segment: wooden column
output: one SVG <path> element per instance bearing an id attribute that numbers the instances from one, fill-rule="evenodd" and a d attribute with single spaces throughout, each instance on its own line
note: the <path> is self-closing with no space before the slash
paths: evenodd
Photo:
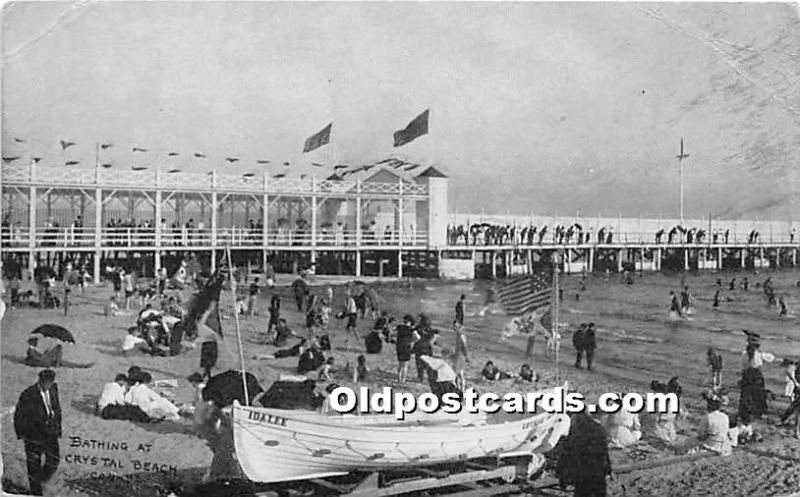
<path id="1" fill-rule="evenodd" d="M 103 206 L 103 199 L 102 190 L 97 186 L 95 193 L 95 215 L 94 238 L 94 247 L 95 251 L 93 273 L 93 277 L 95 284 L 100 284 L 101 269 L 100 262 L 102 255 L 102 238 L 103 222 L 102 218 Z"/>
<path id="2" fill-rule="evenodd" d="M 357 195 L 356 200 L 356 241 L 355 239 L 356 249 L 355 276 L 360 277 L 361 275 L 361 247 L 362 243 L 361 222 L 361 199 L 360 195 L 361 191 L 361 180 L 359 179 L 356 184 L 356 191 Z"/>
<path id="3" fill-rule="evenodd" d="M 496 255 L 494 251 L 491 251 L 491 273 L 493 278 L 497 278 L 496 263 Z"/>
<path id="4" fill-rule="evenodd" d="M 623 257 L 623 250 L 618 250 L 617 253 L 617 269 L 618 273 L 621 273 L 623 269 L 622 259 Z"/>
<path id="5" fill-rule="evenodd" d="M 162 190 L 157 189 L 155 193 L 155 220 L 154 224 L 155 232 L 155 252 L 154 269 L 157 277 L 161 269 L 162 241 L 163 234 L 161 231 L 162 207 Z"/>
<path id="6" fill-rule="evenodd" d="M 794 248 L 792 250 L 792 265 L 794 268 L 797 264 L 797 250 L 798 249 Z"/>
<path id="7" fill-rule="evenodd" d="M 683 250 L 684 267 L 684 271 L 689 271 L 689 249 L 685 248 Z"/>
<path id="8" fill-rule="evenodd" d="M 740 250 L 740 266 L 741 268 L 745 268 L 746 264 L 746 248 L 745 250 L 744 248 Z"/>
<path id="9" fill-rule="evenodd" d="M 594 269 L 594 259 L 595 255 L 594 252 L 595 252 L 593 247 L 588 248 L 588 273 L 592 273 Z"/>
<path id="10" fill-rule="evenodd" d="M 723 251 L 722 247 L 718 247 L 717 250 L 717 269 L 722 271 L 723 267 Z"/>
<path id="11" fill-rule="evenodd" d="M 212 189 L 211 196 L 211 246 L 215 248 L 218 244 L 219 203 L 217 188 L 217 174 L 214 168 L 211 175 L 211 185 Z M 212 268 L 215 264 L 215 259 L 214 255 L 215 253 L 212 249 Z"/>

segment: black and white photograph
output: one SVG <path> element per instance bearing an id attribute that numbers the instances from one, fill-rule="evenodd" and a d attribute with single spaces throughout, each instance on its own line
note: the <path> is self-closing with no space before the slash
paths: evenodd
<path id="1" fill-rule="evenodd" d="M 800 3 L 645 2 L 41 1 L 4 2 L 2 13 L 0 268 L 0 471 L 3 495 L 66 497 L 687 496 L 800 497 Z"/>

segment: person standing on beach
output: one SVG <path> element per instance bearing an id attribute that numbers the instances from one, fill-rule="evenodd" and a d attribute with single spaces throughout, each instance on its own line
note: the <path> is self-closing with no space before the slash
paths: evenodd
<path id="1" fill-rule="evenodd" d="M 719 308 L 720 298 L 720 291 L 721 290 L 717 289 L 714 294 L 712 307 L 716 309 Z"/>
<path id="2" fill-rule="evenodd" d="M 345 348 L 347 351 L 350 335 L 354 336 L 358 341 L 359 337 L 356 327 L 357 326 L 358 308 L 355 299 L 350 291 L 348 290 L 346 299 L 345 314 L 347 320 L 346 329 Z"/>
<path id="3" fill-rule="evenodd" d="M 456 304 L 455 309 L 455 315 L 454 324 L 459 325 L 457 326 L 464 327 L 465 307 L 465 303 L 466 295 L 462 294 L 459 300 Z"/>
<path id="4" fill-rule="evenodd" d="M 712 375 L 712 388 L 717 389 L 722 386 L 721 375 L 723 364 L 722 356 L 713 347 L 709 347 L 707 353 L 708 363 L 711 369 Z"/>
<path id="5" fill-rule="evenodd" d="M 268 335 L 272 333 L 273 327 L 277 328 L 279 324 L 280 320 L 280 295 L 276 292 L 270 297 L 270 305 L 269 310 L 270 316 L 269 320 L 267 333 Z"/>
<path id="6" fill-rule="evenodd" d="M 42 485 L 48 481 L 57 470 L 60 460 L 60 448 L 59 439 L 62 434 L 61 424 L 62 418 L 55 372 L 50 369 L 40 371 L 37 383 L 24 390 L 20 396 L 14 412 L 14 428 L 17 438 L 24 441 L 30 492 L 34 495 L 43 495 Z M 42 464 L 42 456 L 44 456 L 44 464 Z"/>
<path id="7" fill-rule="evenodd" d="M 249 287 L 248 294 L 248 299 L 247 304 L 248 308 L 247 310 L 250 318 L 255 318 L 255 307 L 257 297 L 259 290 L 259 285 L 258 287 L 259 279 L 257 276 Z"/>
<path id="8" fill-rule="evenodd" d="M 464 333 L 463 328 L 456 325 L 454 325 L 454 331 L 456 336 L 455 345 L 454 362 L 453 366 L 456 373 L 456 386 L 463 390 L 466 388 L 465 376 L 464 372 L 467 364 L 470 362 L 467 344 L 467 338 Z"/>
<path id="9" fill-rule="evenodd" d="M 414 328 L 415 325 L 413 316 L 406 314 L 403 319 L 403 323 L 397 326 L 396 333 L 396 354 L 398 362 L 397 381 L 403 384 L 406 380 L 408 365 L 412 354 L 413 344 L 419 337 Z"/>

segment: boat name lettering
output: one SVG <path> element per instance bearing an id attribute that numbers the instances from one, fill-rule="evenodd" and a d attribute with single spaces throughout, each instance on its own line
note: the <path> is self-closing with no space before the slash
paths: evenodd
<path id="1" fill-rule="evenodd" d="M 260 422 L 265 422 L 271 424 L 282 426 L 286 426 L 287 422 L 287 419 L 279 416 L 269 415 L 264 413 L 260 413 L 255 411 L 250 411 L 248 419 Z"/>

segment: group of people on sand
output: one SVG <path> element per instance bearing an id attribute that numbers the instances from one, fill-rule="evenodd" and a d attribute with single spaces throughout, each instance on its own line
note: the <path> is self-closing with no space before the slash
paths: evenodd
<path id="1" fill-rule="evenodd" d="M 105 419 L 118 419 L 139 422 L 156 422 L 166 420 L 178 421 L 182 419 L 179 408 L 163 395 L 152 389 L 153 380 L 151 374 L 136 366 L 131 366 L 126 374 L 117 374 L 113 381 L 105 384 L 96 405 L 96 414 Z"/>

